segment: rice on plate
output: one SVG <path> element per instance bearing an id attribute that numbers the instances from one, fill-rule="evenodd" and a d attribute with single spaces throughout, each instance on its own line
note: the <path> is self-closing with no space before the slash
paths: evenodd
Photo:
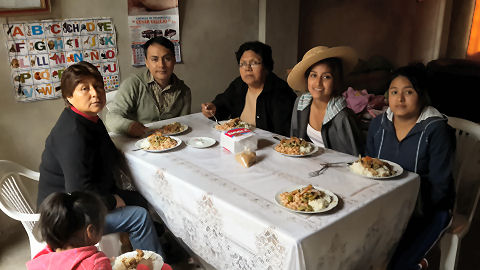
<path id="1" fill-rule="evenodd" d="M 144 140 L 142 141 L 140 147 L 145 150 L 163 150 L 172 148 L 178 145 L 176 140 L 172 138 L 167 136 L 162 136 L 161 132 L 157 132 L 149 136 Z"/>
<path id="2" fill-rule="evenodd" d="M 312 145 L 308 142 L 300 138 L 294 137 L 292 137 L 288 139 L 286 138 L 282 139 L 279 144 L 275 147 L 275 150 L 280 153 L 290 155 L 305 155 L 310 153 L 314 150 L 313 149 Z"/>
<path id="3" fill-rule="evenodd" d="M 284 192 L 279 195 L 280 201 L 282 205 L 288 208 L 296 211 L 309 212 L 319 212 L 328 207 L 334 200 L 330 195 L 323 191 L 315 188 L 310 184 L 303 188 L 296 189 L 289 192 Z"/>
<path id="4" fill-rule="evenodd" d="M 152 251 L 136 249 L 135 251 L 125 253 L 117 257 L 112 264 L 112 270 L 131 270 L 136 269 L 140 261 L 144 260 L 152 260 L 153 270 L 161 270 L 164 263 L 163 258 L 158 254 Z"/>
<path id="5" fill-rule="evenodd" d="M 393 176 L 396 172 L 391 164 L 376 158 L 368 157 L 370 156 L 364 156 L 366 157 L 361 157 L 351 165 L 350 164 L 350 169 L 355 173 L 361 175 L 374 178 L 377 177 L 388 177 Z"/>

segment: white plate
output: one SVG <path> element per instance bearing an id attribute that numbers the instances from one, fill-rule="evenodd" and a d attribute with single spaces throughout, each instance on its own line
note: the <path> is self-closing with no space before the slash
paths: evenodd
<path id="1" fill-rule="evenodd" d="M 153 270 L 160 270 L 163 266 L 164 262 L 162 257 L 158 254 L 154 252 L 146 250 L 143 250 L 144 254 L 143 258 L 147 259 L 151 258 L 152 260 L 153 266 Z M 121 262 L 123 258 L 133 258 L 137 256 L 137 251 L 131 251 L 118 256 L 112 264 L 112 270 L 123 270 L 127 269 L 123 264 L 122 262 Z"/>
<path id="2" fill-rule="evenodd" d="M 255 127 L 245 122 L 241 121 L 246 124 L 244 125 L 246 126 L 239 127 L 241 128 L 245 128 L 249 129 L 253 131 L 255 128 Z M 229 130 L 220 130 L 216 129 L 217 124 L 216 123 L 212 126 L 213 128 L 213 129 L 219 132 L 224 132 Z M 225 120 L 219 121 L 219 124 L 223 124 L 227 122 L 232 119 L 228 119 L 230 120 Z M 234 127 L 231 129 L 233 129 L 238 127 Z"/>
<path id="3" fill-rule="evenodd" d="M 275 152 L 276 152 L 282 155 L 290 157 L 303 157 L 311 155 L 315 153 L 319 150 L 319 147 L 312 143 L 308 142 L 313 148 L 313 150 L 308 153 L 307 153 L 303 155 L 295 155 L 282 153 L 277 151 L 275 148 L 278 144 L 274 145 L 273 147 Z"/>
<path id="4" fill-rule="evenodd" d="M 381 161 L 386 162 L 393 166 L 393 168 L 395 172 L 393 175 L 384 177 L 376 177 L 363 175 L 353 171 L 350 167 L 352 165 L 348 166 L 350 171 L 354 174 L 364 177 L 372 179 L 386 179 L 395 177 L 401 175 L 403 172 L 403 168 L 399 165 L 393 162 L 386 160 L 380 159 Z"/>
<path id="5" fill-rule="evenodd" d="M 305 211 L 294 210 L 284 206 L 281 202 L 280 198 L 280 194 L 284 192 L 290 192 L 294 190 L 299 189 L 306 187 L 307 186 L 297 186 L 299 187 L 295 187 L 282 190 L 276 193 L 275 198 L 275 202 L 280 206 L 290 211 L 299 213 L 310 214 L 320 213 L 328 211 L 332 209 L 338 205 L 338 197 L 332 192 L 328 190 L 323 189 L 317 186 L 312 187 L 323 192 L 332 197 L 332 202 L 325 208 L 319 211 L 313 211 L 309 212 Z"/>
<path id="6" fill-rule="evenodd" d="M 171 148 L 160 150 L 151 150 L 143 149 L 141 146 L 144 140 L 147 140 L 148 138 L 141 139 L 136 142 L 135 145 L 136 148 L 139 149 L 149 152 L 156 152 L 154 153 L 169 151 L 176 148 L 181 145 L 182 141 L 179 138 L 171 136 L 167 136 L 177 141 L 177 145 Z"/>
<path id="7" fill-rule="evenodd" d="M 188 129 L 188 126 L 182 123 L 180 123 L 181 127 L 179 131 L 171 133 L 162 133 L 162 135 L 175 135 L 180 134 L 184 132 Z M 158 128 L 152 128 L 149 134 L 151 134 L 160 129 L 168 125 L 169 124 L 165 125 L 164 125 Z M 174 122 L 170 123 L 171 124 Z"/>
<path id="8" fill-rule="evenodd" d="M 206 137 L 192 137 L 186 142 L 187 144 L 188 145 L 195 148 L 206 148 L 211 146 L 215 144 L 216 142 L 216 140 L 212 138 Z"/>

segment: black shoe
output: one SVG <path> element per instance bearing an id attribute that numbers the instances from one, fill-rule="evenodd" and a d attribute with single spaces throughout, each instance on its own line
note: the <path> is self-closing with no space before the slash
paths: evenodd
<path id="1" fill-rule="evenodd" d="M 165 226 L 163 223 L 159 223 L 154 221 L 154 226 L 156 230 L 157 234 L 158 237 L 162 237 L 162 236 L 165 232 L 166 231 Z"/>
<path id="2" fill-rule="evenodd" d="M 164 236 L 165 240 L 166 238 L 166 243 L 162 245 L 162 248 L 165 254 L 165 256 L 164 261 L 168 264 L 174 264 L 178 263 L 182 261 L 186 261 L 189 256 L 188 252 L 186 251 L 178 241 L 174 235 L 170 233 L 166 233 Z"/>

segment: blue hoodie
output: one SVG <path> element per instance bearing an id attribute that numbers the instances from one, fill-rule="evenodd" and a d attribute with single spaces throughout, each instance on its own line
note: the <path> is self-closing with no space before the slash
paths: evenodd
<path id="1" fill-rule="evenodd" d="M 405 169 L 419 174 L 421 178 L 420 193 L 417 199 L 416 209 L 414 215 L 418 217 L 427 216 L 435 211 L 442 210 L 449 210 L 453 208 L 455 194 L 454 183 L 452 175 L 452 169 L 454 157 L 455 143 L 455 137 L 454 130 L 447 123 L 447 118 L 434 108 L 429 106 L 424 108 L 419 117 L 416 124 L 402 141 L 398 141 L 393 123 L 393 112 L 389 109 L 383 114 L 373 119 L 369 127 L 366 154 L 370 156 L 387 160 L 397 163 Z"/>

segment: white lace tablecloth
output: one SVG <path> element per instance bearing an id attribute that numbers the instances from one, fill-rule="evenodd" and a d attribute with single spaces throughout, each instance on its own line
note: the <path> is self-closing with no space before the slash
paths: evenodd
<path id="1" fill-rule="evenodd" d="M 414 207 L 419 187 L 418 175 L 405 171 L 401 176 L 387 180 L 374 180 L 354 175 L 345 167 L 331 167 L 321 176 L 310 178 L 308 172 L 319 169 L 322 162 L 353 161 L 355 157 L 329 150 L 321 151 L 313 156 L 300 158 L 286 157 L 274 151 L 273 146 L 279 142 L 272 138 L 272 133 L 258 129 L 253 130 L 259 138 L 259 148 L 257 152 L 257 163 L 248 169 L 235 161 L 234 156 L 219 145 L 220 133 L 213 128 L 214 123 L 198 113 L 151 124 L 156 127 L 176 121 L 190 126 L 187 132 L 176 136 L 183 141 L 181 146 L 169 152 L 157 153 L 134 151 L 136 139 L 112 135 L 114 142 L 124 153 L 136 187 L 154 207 L 174 234 L 179 237 L 197 254 L 217 269 L 289 269 L 380 269 L 386 265 Z M 301 214 L 288 211 L 276 204 L 274 197 L 279 190 L 300 185 L 304 186 L 310 183 L 333 192 L 340 198 L 340 204 L 329 212 L 318 214 Z M 209 148 L 199 149 L 184 144 L 188 139 L 196 136 L 208 136 L 217 140 L 217 144 Z"/>

